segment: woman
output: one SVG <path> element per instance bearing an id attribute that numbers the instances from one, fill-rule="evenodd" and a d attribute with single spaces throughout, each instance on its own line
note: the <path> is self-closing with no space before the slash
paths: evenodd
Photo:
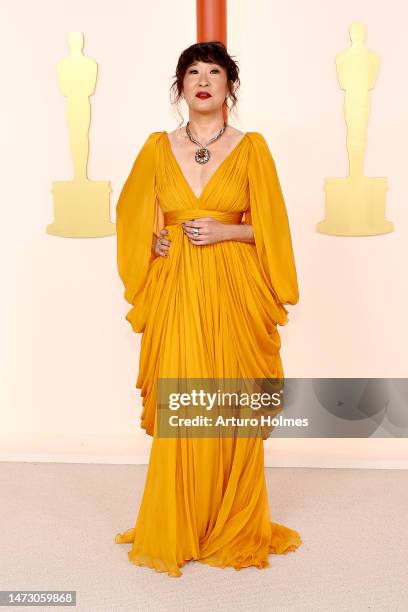
<path id="1" fill-rule="evenodd" d="M 175 77 L 178 97 L 183 96 L 189 108 L 188 126 L 171 132 L 151 132 L 137 156 L 117 203 L 118 270 L 125 287 L 124 297 L 132 307 L 126 317 L 135 332 L 143 333 L 137 382 L 143 401 L 141 425 L 153 439 L 145 487 L 135 526 L 116 536 L 116 543 L 131 543 L 130 562 L 181 577 L 180 569 L 188 559 L 220 567 L 269 567 L 268 553 L 287 553 L 302 544 L 298 532 L 270 520 L 264 469 L 263 437 L 197 437 L 171 438 L 157 435 L 157 379 L 167 377 L 262 378 L 283 377 L 277 326 L 288 323 L 285 305 L 298 302 L 298 287 L 287 214 L 274 162 L 264 138 L 259 132 L 244 133 L 224 123 L 223 111 L 229 97 L 236 103 L 235 91 L 239 84 L 238 68 L 221 42 L 193 44 L 180 55 Z"/>

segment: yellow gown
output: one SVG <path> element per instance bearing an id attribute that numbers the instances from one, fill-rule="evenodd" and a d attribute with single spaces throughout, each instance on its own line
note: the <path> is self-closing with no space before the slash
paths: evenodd
<path id="1" fill-rule="evenodd" d="M 302 542 L 298 532 L 278 523 L 271 522 L 264 471 L 263 438 L 166 438 L 156 436 L 156 382 L 158 377 L 270 378 L 283 377 L 278 326 L 288 323 L 286 304 L 296 304 L 299 298 L 296 271 L 287 213 L 274 162 L 265 139 L 259 132 L 247 132 L 211 176 L 199 197 L 194 194 L 171 149 L 167 131 L 150 133 L 138 154 L 121 192 L 116 209 L 118 270 L 125 288 L 124 297 L 132 307 L 125 317 L 136 333 L 143 333 L 136 387 L 141 390 L 142 402 L 141 426 L 153 439 L 144 491 L 135 526 L 116 535 L 115 542 L 133 544 L 127 555 L 132 563 L 174 576 L 182 576 L 180 569 L 188 559 L 219 567 L 269 567 L 268 554 L 294 551 Z M 229 240 L 202 246 L 192 245 L 182 229 L 181 221 L 205 216 L 213 217 L 225 223 L 252 223 L 256 244 Z M 152 233 L 158 234 L 166 226 L 171 243 L 168 257 L 155 256 L 151 251 Z"/>

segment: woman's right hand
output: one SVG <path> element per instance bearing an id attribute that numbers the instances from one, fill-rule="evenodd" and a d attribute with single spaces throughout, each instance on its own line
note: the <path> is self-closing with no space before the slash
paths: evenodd
<path id="1" fill-rule="evenodd" d="M 170 241 L 164 237 L 164 236 L 169 233 L 167 229 L 163 228 L 160 232 L 160 237 L 156 240 L 155 249 L 155 253 L 158 257 L 159 256 L 167 257 L 168 255 L 170 245 Z"/>

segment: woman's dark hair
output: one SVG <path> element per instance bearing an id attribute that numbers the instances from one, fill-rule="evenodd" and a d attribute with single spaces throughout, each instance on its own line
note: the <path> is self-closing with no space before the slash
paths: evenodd
<path id="1" fill-rule="evenodd" d="M 226 99 L 224 103 L 230 113 L 234 109 L 237 103 L 236 92 L 240 84 L 238 63 L 232 59 L 223 43 L 219 41 L 212 41 L 194 44 L 184 50 L 181 54 L 177 63 L 176 72 L 172 77 L 176 79 L 171 86 L 170 92 L 176 91 L 172 104 L 176 104 L 179 114 L 182 118 L 181 125 L 184 120 L 178 106 L 182 94 L 183 82 L 186 71 L 191 64 L 197 61 L 217 64 L 226 69 L 227 75 L 227 84 L 232 104 L 230 108 Z"/>

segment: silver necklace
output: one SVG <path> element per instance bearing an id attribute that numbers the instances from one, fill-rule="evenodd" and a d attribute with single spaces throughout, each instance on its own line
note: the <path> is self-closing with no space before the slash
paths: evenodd
<path id="1" fill-rule="evenodd" d="M 207 147 L 210 144 L 219 138 L 224 132 L 227 126 L 227 125 L 224 121 L 224 125 L 216 136 L 212 138 L 204 145 L 197 140 L 193 137 L 189 128 L 189 120 L 186 126 L 186 132 L 192 142 L 199 145 L 199 149 L 195 152 L 195 161 L 198 163 L 203 164 L 208 162 L 210 158 L 211 154 Z"/>

